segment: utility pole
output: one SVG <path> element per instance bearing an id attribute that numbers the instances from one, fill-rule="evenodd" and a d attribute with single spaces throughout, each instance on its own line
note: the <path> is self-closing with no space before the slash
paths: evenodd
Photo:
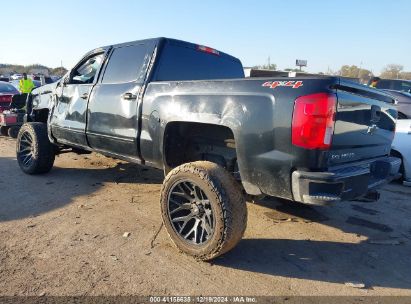
<path id="1" fill-rule="evenodd" d="M 358 74 L 358 78 L 360 78 L 362 67 L 363 63 L 361 60 L 359 69 Z"/>

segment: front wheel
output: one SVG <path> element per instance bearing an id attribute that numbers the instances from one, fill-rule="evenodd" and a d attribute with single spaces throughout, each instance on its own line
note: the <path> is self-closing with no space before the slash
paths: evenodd
<path id="1" fill-rule="evenodd" d="M 39 174 L 49 172 L 53 166 L 55 158 L 54 147 L 50 142 L 48 137 L 46 124 L 37 122 L 33 122 L 31 123 L 25 123 L 21 128 L 18 134 L 16 147 L 18 164 L 23 172 L 29 174 Z"/>
<path id="2" fill-rule="evenodd" d="M 180 250 L 201 260 L 210 260 L 229 251 L 240 241 L 245 231 L 247 219 L 247 210 L 244 196 L 235 179 L 223 168 L 217 164 L 206 161 L 198 161 L 191 163 L 184 164 L 172 170 L 164 180 L 161 193 L 161 205 L 163 222 L 171 239 Z"/>

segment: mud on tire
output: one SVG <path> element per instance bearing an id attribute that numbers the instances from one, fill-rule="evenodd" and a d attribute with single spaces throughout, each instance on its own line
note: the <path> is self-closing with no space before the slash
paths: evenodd
<path id="1" fill-rule="evenodd" d="M 225 169 L 214 163 L 206 161 L 199 161 L 181 165 L 172 170 L 164 180 L 160 197 L 163 222 L 170 237 L 176 246 L 183 252 L 201 260 L 210 260 L 231 250 L 241 239 L 246 228 L 247 218 L 247 209 L 244 196 L 237 182 Z"/>
<path id="2" fill-rule="evenodd" d="M 48 139 L 47 128 L 47 124 L 36 122 L 31 123 L 25 123 L 21 128 L 18 134 L 16 148 L 18 163 L 22 171 L 28 174 L 39 174 L 49 172 L 53 166 L 55 158 L 54 148 Z"/>

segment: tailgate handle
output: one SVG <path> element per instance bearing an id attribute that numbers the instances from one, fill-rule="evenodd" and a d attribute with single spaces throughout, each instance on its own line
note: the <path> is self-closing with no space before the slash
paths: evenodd
<path id="1" fill-rule="evenodd" d="M 381 107 L 376 105 L 372 105 L 371 110 L 371 121 L 372 123 L 376 123 L 380 121 L 381 117 Z"/>

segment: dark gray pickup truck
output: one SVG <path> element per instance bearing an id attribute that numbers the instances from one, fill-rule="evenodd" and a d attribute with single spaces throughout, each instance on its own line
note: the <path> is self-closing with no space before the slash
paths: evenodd
<path id="1" fill-rule="evenodd" d="M 72 70 L 58 82 L 35 89 L 29 97 L 27 104 L 27 122 L 20 130 L 17 143 L 17 158 L 21 169 L 30 175 L 51 171 L 56 154 L 67 152 L 86 153 L 93 151 L 112 157 L 161 169 L 166 175 L 161 192 L 161 207 L 164 224 L 172 240 L 180 250 L 203 260 L 209 260 L 232 249 L 243 236 L 247 220 L 245 194 L 257 196 L 268 195 L 309 204 L 324 204 L 361 197 L 396 176 L 400 165 L 400 160 L 389 156 L 391 143 L 393 139 L 397 114 L 390 96 L 336 77 L 260 78 L 245 79 L 241 62 L 236 58 L 211 48 L 171 39 L 159 38 L 132 42 L 98 48 L 86 54 Z"/>

